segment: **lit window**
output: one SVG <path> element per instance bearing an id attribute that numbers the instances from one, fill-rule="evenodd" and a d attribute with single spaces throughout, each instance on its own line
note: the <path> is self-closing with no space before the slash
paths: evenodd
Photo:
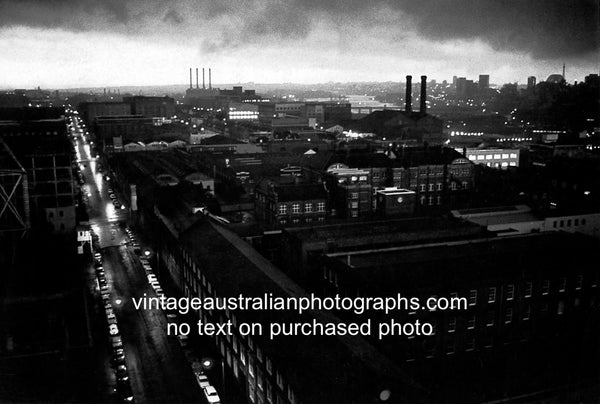
<path id="1" fill-rule="evenodd" d="M 317 207 L 318 212 L 324 212 L 325 210 L 325 203 L 323 202 L 318 202 Z"/>
<path id="2" fill-rule="evenodd" d="M 512 322 L 513 313 L 513 309 L 511 308 L 507 308 L 505 312 L 504 321 L 505 324 L 508 324 Z"/>
<path id="3" fill-rule="evenodd" d="M 476 315 L 474 314 L 472 314 L 469 318 L 467 322 L 467 329 L 474 329 L 476 324 Z"/>
<path id="4" fill-rule="evenodd" d="M 436 186 L 437 191 L 441 191 L 442 189 L 442 183 L 437 183 Z"/>
<path id="5" fill-rule="evenodd" d="M 502 154 L 494 154 L 493 158 L 496 159 L 500 159 L 502 158 L 501 155 Z"/>
<path id="6" fill-rule="evenodd" d="M 483 155 L 478 155 L 477 158 L 477 160 L 485 160 L 485 156 Z"/>
<path id="7" fill-rule="evenodd" d="M 502 154 L 502 159 L 508 159 L 509 158 L 509 154 Z"/>
<path id="8" fill-rule="evenodd" d="M 353 201 L 352 203 L 351 201 L 351 208 L 356 209 L 358 208 L 358 202 Z"/>
<path id="9" fill-rule="evenodd" d="M 367 181 L 367 176 L 360 176 L 359 180 L 362 181 Z"/>
<path id="10" fill-rule="evenodd" d="M 428 189 L 429 191 L 433 191 L 434 189 L 435 184 L 429 184 Z"/>
<path id="11" fill-rule="evenodd" d="M 509 301 L 514 299 L 514 286 L 513 284 L 509 284 L 506 288 L 506 300 L 510 300 Z"/>
<path id="12" fill-rule="evenodd" d="M 491 287 L 489 288 L 488 289 L 488 303 L 494 303 L 496 298 L 496 289 L 495 287 Z"/>
<path id="13" fill-rule="evenodd" d="M 426 185 L 425 184 L 421 184 L 419 187 L 419 191 L 422 192 L 424 192 L 426 188 Z"/>
<path id="14" fill-rule="evenodd" d="M 525 283 L 524 292 L 524 297 L 526 297 L 527 298 L 532 296 L 532 292 L 533 286 L 532 282 L 527 282 Z"/>
<path id="15" fill-rule="evenodd" d="M 542 284 L 542 295 L 548 295 L 549 293 L 550 285 L 550 281 L 548 280 L 544 280 Z"/>
<path id="16" fill-rule="evenodd" d="M 287 212 L 287 205 L 280 205 L 279 208 L 279 214 L 286 214 Z"/>
<path id="17" fill-rule="evenodd" d="M 448 322 L 448 328 L 447 330 L 449 333 L 453 333 L 456 329 L 456 317 L 451 317 Z"/>
<path id="18" fill-rule="evenodd" d="M 300 205 L 299 203 L 296 203 L 292 204 L 292 213 L 295 214 L 301 213 L 300 212 Z"/>
<path id="19" fill-rule="evenodd" d="M 454 182 L 452 182 L 451 185 L 451 190 L 457 190 L 457 184 Z"/>
<path id="20" fill-rule="evenodd" d="M 473 306 L 476 305 L 477 297 L 477 290 L 470 290 L 469 294 L 468 303 L 469 306 Z"/>
<path id="21" fill-rule="evenodd" d="M 352 192 L 351 195 L 351 199 L 358 199 L 359 195 L 357 192 Z"/>
<path id="22" fill-rule="evenodd" d="M 564 292 L 566 291 L 566 287 L 567 281 L 566 277 L 562 277 L 561 279 L 560 277 L 559 288 L 559 292 Z"/>
<path id="23" fill-rule="evenodd" d="M 517 154 L 515 153 L 511 153 L 510 156 L 510 158 L 517 158 Z"/>
<path id="24" fill-rule="evenodd" d="M 305 212 L 312 212 L 312 205 L 313 207 L 312 203 L 306 203 L 305 206 Z"/>

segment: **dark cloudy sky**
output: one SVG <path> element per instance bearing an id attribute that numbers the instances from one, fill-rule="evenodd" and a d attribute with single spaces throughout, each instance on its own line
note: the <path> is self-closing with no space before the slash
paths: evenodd
<path id="1" fill-rule="evenodd" d="M 477 79 L 478 74 L 490 74 L 492 83 L 525 82 L 528 75 L 536 75 L 540 81 L 561 70 L 563 61 L 567 64 L 567 81 L 582 80 L 584 76 L 599 69 L 599 27 L 598 0 L 288 0 L 227 0 L 205 1 L 179 0 L 0 0 L 0 87 L 54 87 L 139 85 L 188 83 L 188 67 L 212 67 L 214 84 L 251 81 L 263 83 L 284 82 L 313 83 L 332 81 L 401 81 L 406 74 L 425 75 L 438 80 L 451 79 L 454 74 Z"/>

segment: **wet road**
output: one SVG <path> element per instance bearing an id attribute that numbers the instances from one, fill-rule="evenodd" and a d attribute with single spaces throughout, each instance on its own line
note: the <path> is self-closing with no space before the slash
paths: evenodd
<path id="1" fill-rule="evenodd" d="M 85 138 L 78 137 L 75 143 L 77 155 L 85 181 L 84 190 L 90 225 L 97 235 L 110 295 L 124 347 L 125 358 L 132 390 L 136 403 L 204 403 L 203 394 L 195 380 L 193 373 L 177 340 L 166 335 L 166 317 L 162 311 L 139 311 L 134 308 L 131 298 L 154 294 L 138 258 L 127 243 L 129 239 L 122 226 L 127 221 L 127 209 L 116 209 L 109 195 L 109 185 L 100 171 L 89 144 Z M 74 119 L 76 123 L 73 128 L 74 133 L 80 133 L 80 128 L 85 134 L 85 129 Z M 107 372 L 111 372 L 109 362 L 107 359 Z M 107 330 L 106 337 L 109 342 Z"/>

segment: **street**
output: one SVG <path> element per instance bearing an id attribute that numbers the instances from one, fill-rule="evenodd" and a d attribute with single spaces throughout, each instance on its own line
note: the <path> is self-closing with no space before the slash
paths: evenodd
<path id="1" fill-rule="evenodd" d="M 83 185 L 90 225 L 93 231 L 98 237 L 99 249 L 112 303 L 123 343 L 126 365 L 132 392 L 136 403 L 180 403 L 203 402 L 203 394 L 198 385 L 181 348 L 175 338 L 166 338 L 166 317 L 162 311 L 139 311 L 134 309 L 131 298 L 141 296 L 145 293 L 150 295 L 154 294 L 138 258 L 127 244 L 128 238 L 121 226 L 127 219 L 127 209 L 116 208 L 109 194 L 109 184 L 100 172 L 95 157 L 91 155 L 91 149 L 78 117 L 74 115 L 72 133 L 81 134 L 74 139 L 76 151 L 85 184 Z M 111 372 L 111 358 L 106 358 L 107 373 Z M 106 346 L 110 341 L 106 330 Z M 106 349 L 110 356 L 113 349 Z"/>

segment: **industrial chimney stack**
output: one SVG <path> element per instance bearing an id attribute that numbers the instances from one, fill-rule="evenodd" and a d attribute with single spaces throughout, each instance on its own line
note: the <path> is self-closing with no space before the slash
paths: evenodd
<path id="1" fill-rule="evenodd" d="M 209 68 L 209 90 L 212 90 L 211 75 L 211 68 Z"/>
<path id="2" fill-rule="evenodd" d="M 420 110 L 421 114 L 425 114 L 426 112 L 426 92 L 427 80 L 427 76 L 423 75 L 421 77 L 421 82 L 420 103 Z"/>
<path id="3" fill-rule="evenodd" d="M 203 78 L 203 89 L 207 88 L 205 86 L 205 68 L 202 68 Z"/>
<path id="4" fill-rule="evenodd" d="M 406 79 L 406 85 L 405 106 L 405 111 L 408 113 L 412 112 L 412 105 L 411 107 L 412 101 L 412 76 L 407 74 Z"/>
<path id="5" fill-rule="evenodd" d="M 192 89 L 193 88 L 192 77 L 192 69 L 190 66 L 190 87 L 188 88 Z"/>
<path id="6" fill-rule="evenodd" d="M 200 88 L 199 87 L 198 78 L 198 68 L 196 68 L 196 89 Z"/>

